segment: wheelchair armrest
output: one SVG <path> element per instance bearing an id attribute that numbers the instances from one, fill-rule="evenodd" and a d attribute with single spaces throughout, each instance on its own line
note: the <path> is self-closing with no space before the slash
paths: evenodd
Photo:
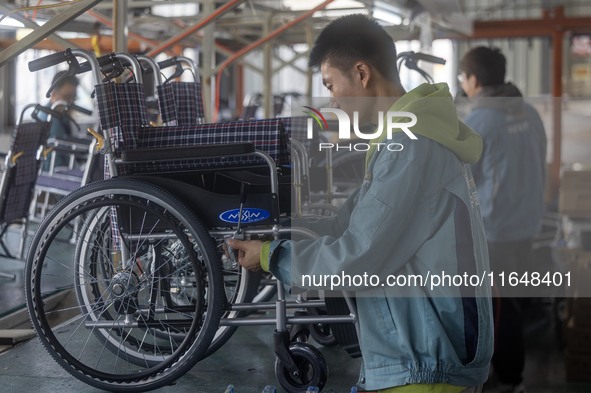
<path id="1" fill-rule="evenodd" d="M 226 156 L 236 156 L 255 153 L 254 143 L 233 143 L 231 144 L 212 144 L 163 148 L 141 149 L 137 149 L 121 153 L 122 162 L 127 163 L 133 163 L 195 159 L 223 157 Z"/>

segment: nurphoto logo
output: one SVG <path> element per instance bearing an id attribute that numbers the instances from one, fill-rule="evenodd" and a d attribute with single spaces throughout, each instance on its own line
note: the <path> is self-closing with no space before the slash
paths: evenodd
<path id="1" fill-rule="evenodd" d="M 396 111 L 387 111 L 385 117 L 382 111 L 378 111 L 378 124 L 374 131 L 370 133 L 366 133 L 360 130 L 359 121 L 359 115 L 357 111 L 353 111 L 353 122 L 345 111 L 335 108 L 322 108 L 319 110 L 307 106 L 303 106 L 308 110 L 303 112 L 308 115 L 307 124 L 307 139 L 313 139 L 314 121 L 319 126 L 320 130 L 328 130 L 329 126 L 324 114 L 331 114 L 337 117 L 338 123 L 338 137 L 339 141 L 352 141 L 351 129 L 354 134 L 353 139 L 358 140 L 369 141 L 376 140 L 381 142 L 355 142 L 339 143 L 319 142 L 319 150 L 334 149 L 334 150 L 367 151 L 373 147 L 378 150 L 385 148 L 390 151 L 401 151 L 405 147 L 400 143 L 394 143 L 388 142 L 392 137 L 394 130 L 400 130 L 406 134 L 411 140 L 417 140 L 416 135 L 409 129 L 418 123 L 416 117 L 412 112 Z M 386 132 L 385 138 L 381 138 L 384 132 Z"/>

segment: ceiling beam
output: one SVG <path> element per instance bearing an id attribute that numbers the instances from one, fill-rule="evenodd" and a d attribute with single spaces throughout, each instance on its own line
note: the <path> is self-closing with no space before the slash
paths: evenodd
<path id="1" fill-rule="evenodd" d="M 460 39 L 485 39 L 502 38 L 551 36 L 557 31 L 565 31 L 585 33 L 591 32 L 591 17 L 566 17 L 562 14 L 552 15 L 546 12 L 544 17 L 535 19 L 498 20 L 488 21 L 475 21 L 474 24 L 473 34 L 469 36 L 461 35 L 452 35 L 445 38 Z"/>
<path id="2" fill-rule="evenodd" d="M 11 14 L 11 18 L 16 20 L 21 23 L 27 28 L 36 29 L 40 27 L 39 25 L 30 19 L 18 12 L 16 12 Z M 56 34 L 50 34 L 47 38 L 52 41 L 59 45 L 62 50 L 69 48 L 76 48 L 76 46 L 73 42 L 66 40 L 62 38 Z M 5 4 L 0 3 L 0 10 L 6 15 L 14 11 L 13 8 Z"/>
<path id="3" fill-rule="evenodd" d="M 2 66 L 26 50 L 50 35 L 58 29 L 72 20 L 76 18 L 99 3 L 102 0 L 83 0 L 72 5 L 62 12 L 58 13 L 55 17 L 42 26 L 39 27 L 22 39 L 14 43 L 9 47 L 0 52 L 0 67 Z"/>

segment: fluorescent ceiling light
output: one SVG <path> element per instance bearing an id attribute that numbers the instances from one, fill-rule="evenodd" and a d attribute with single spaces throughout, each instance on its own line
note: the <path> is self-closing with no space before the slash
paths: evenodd
<path id="1" fill-rule="evenodd" d="M 398 25 L 402 24 L 402 19 L 400 16 L 384 10 L 382 9 L 375 9 L 373 12 L 373 16 L 374 18 L 388 23 L 394 25 Z"/>
<path id="2" fill-rule="evenodd" d="M 292 10 L 306 11 L 311 9 L 322 3 L 322 0 L 283 0 L 284 6 Z M 325 9 L 344 8 L 362 8 L 366 5 L 359 1 L 349 0 L 336 0 L 329 4 Z"/>
<path id="3" fill-rule="evenodd" d="M 167 17 L 183 17 L 196 15 L 198 12 L 198 4 L 168 4 L 166 5 L 156 5 L 152 6 L 152 14 Z"/>

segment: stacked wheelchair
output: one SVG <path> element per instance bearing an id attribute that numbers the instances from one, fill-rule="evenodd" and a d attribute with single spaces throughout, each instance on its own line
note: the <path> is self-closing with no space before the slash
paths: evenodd
<path id="1" fill-rule="evenodd" d="M 287 301 L 282 283 L 261 280 L 261 274 L 243 270 L 232 252 L 226 252 L 225 240 L 231 237 L 242 239 L 277 239 L 284 236 L 314 237 L 308 230 L 282 227 L 281 218 L 307 210 L 304 184 L 307 160 L 305 149 L 294 140 L 290 141 L 285 128 L 293 130 L 295 120 L 272 119 L 203 124 L 199 81 L 187 82 L 161 81 L 160 69 L 175 66 L 177 75 L 187 63 L 196 77 L 197 73 L 188 59 L 180 58 L 158 64 L 150 58 L 115 53 L 98 59 L 88 52 L 72 49 L 33 61 L 29 65 L 31 72 L 67 61 L 70 75 L 90 70 L 95 78 L 101 133 L 93 132 L 105 157 L 107 180 L 90 184 L 65 197 L 49 212 L 34 236 L 26 261 L 26 299 L 33 325 L 51 356 L 73 376 L 95 387 L 113 391 L 146 391 L 170 384 L 223 345 L 239 325 L 274 325 L 275 373 L 280 384 L 287 392 L 305 392 L 309 385 L 324 387 L 328 369 L 320 351 L 305 341 L 310 326 L 317 337 L 333 342 L 323 327 L 341 323 L 354 330 L 340 336 L 354 336 L 355 308 L 348 296 L 336 315 L 324 315 L 324 300 L 310 300 L 300 295 L 296 301 Z M 149 114 L 143 77 L 153 79 L 153 96 L 158 98 L 160 118 L 150 119 Z M 260 292 L 270 292 L 271 282 L 277 289 L 276 301 L 267 303 Z M 275 310 L 275 317 L 253 317 L 250 313 L 259 310 Z M 112 78 L 127 79 L 124 83 L 113 83 Z M 358 355 L 358 348 L 350 353 Z"/>

